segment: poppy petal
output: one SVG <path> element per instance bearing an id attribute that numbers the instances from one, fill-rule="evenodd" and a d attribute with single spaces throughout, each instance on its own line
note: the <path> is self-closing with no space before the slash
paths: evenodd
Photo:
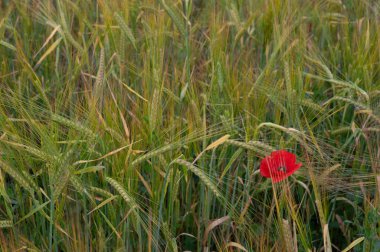
<path id="1" fill-rule="evenodd" d="M 279 150 L 271 153 L 271 155 L 264 158 L 260 165 L 260 172 L 262 176 L 269 178 L 275 183 L 279 182 L 285 179 L 291 175 L 302 166 L 302 163 L 296 163 L 296 155 L 292 153 L 288 152 L 284 150 Z"/>
<path id="2" fill-rule="evenodd" d="M 288 152 L 284 150 L 281 150 L 273 152 L 272 151 L 271 156 L 275 159 L 277 159 L 287 161 L 294 163 L 296 162 L 296 156 L 292 153 Z"/>
<path id="3" fill-rule="evenodd" d="M 269 178 L 270 176 L 268 161 L 269 158 L 267 157 L 263 159 L 260 165 L 260 172 L 262 176 Z"/>

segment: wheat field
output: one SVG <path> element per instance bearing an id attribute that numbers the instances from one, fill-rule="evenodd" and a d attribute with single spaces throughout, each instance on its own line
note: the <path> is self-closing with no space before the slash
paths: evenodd
<path id="1" fill-rule="evenodd" d="M 285 251 L 289 252 L 380 251 L 380 2 L 373 0 L 36 0 L 1 0 L 0 8 L 0 251 L 139 251 L 143 252 L 174 251 Z M 282 177 L 278 180 L 269 172 L 276 153 L 286 153 L 286 162 L 299 163 L 275 168 Z"/>

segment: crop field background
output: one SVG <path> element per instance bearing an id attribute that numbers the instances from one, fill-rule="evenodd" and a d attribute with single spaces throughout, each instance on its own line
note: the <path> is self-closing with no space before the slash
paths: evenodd
<path id="1" fill-rule="evenodd" d="M 380 251 L 380 20 L 380 2 L 367 0 L 189 0 L 1 0 L 0 5 L 0 251 L 263 251 L 326 251 Z M 278 149 L 293 153 L 302 167 L 280 182 L 261 176 L 260 163 Z"/>

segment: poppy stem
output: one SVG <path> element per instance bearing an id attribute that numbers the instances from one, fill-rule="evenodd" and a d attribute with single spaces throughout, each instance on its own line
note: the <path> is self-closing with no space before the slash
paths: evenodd
<path id="1" fill-rule="evenodd" d="M 279 201 L 277 195 L 276 184 L 272 182 L 273 195 L 276 207 L 276 211 L 280 229 L 280 237 L 282 237 L 285 241 L 284 236 L 284 231 L 281 220 L 283 219 L 281 215 L 280 206 Z"/>
<path id="2" fill-rule="evenodd" d="M 274 198 L 275 202 L 278 221 L 280 229 L 280 235 L 284 242 L 286 246 L 288 252 L 292 252 L 294 250 L 289 250 L 290 247 L 293 246 L 293 240 L 288 240 L 289 234 L 287 236 L 287 227 L 284 226 L 284 219 L 281 213 L 280 205 L 278 197 L 275 183 L 272 183 L 273 193 Z M 290 203 L 289 204 L 289 208 L 291 209 L 290 214 L 293 217 L 292 211 L 293 207 L 293 201 L 291 195 L 290 187 L 288 179 L 285 179 L 282 184 L 284 188 L 285 192 L 285 194 L 280 198 L 285 199 L 282 197 L 285 197 L 286 202 Z"/>

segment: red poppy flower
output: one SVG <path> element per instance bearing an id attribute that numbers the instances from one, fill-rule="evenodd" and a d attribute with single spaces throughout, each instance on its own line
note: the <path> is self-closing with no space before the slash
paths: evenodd
<path id="1" fill-rule="evenodd" d="M 271 155 L 264 158 L 261 162 L 260 167 L 260 171 L 261 175 L 267 178 L 271 178 L 274 183 L 280 182 L 291 175 L 302 166 L 302 163 L 296 163 L 296 156 L 292 153 L 288 152 L 284 150 L 279 150 L 271 153 Z"/>

